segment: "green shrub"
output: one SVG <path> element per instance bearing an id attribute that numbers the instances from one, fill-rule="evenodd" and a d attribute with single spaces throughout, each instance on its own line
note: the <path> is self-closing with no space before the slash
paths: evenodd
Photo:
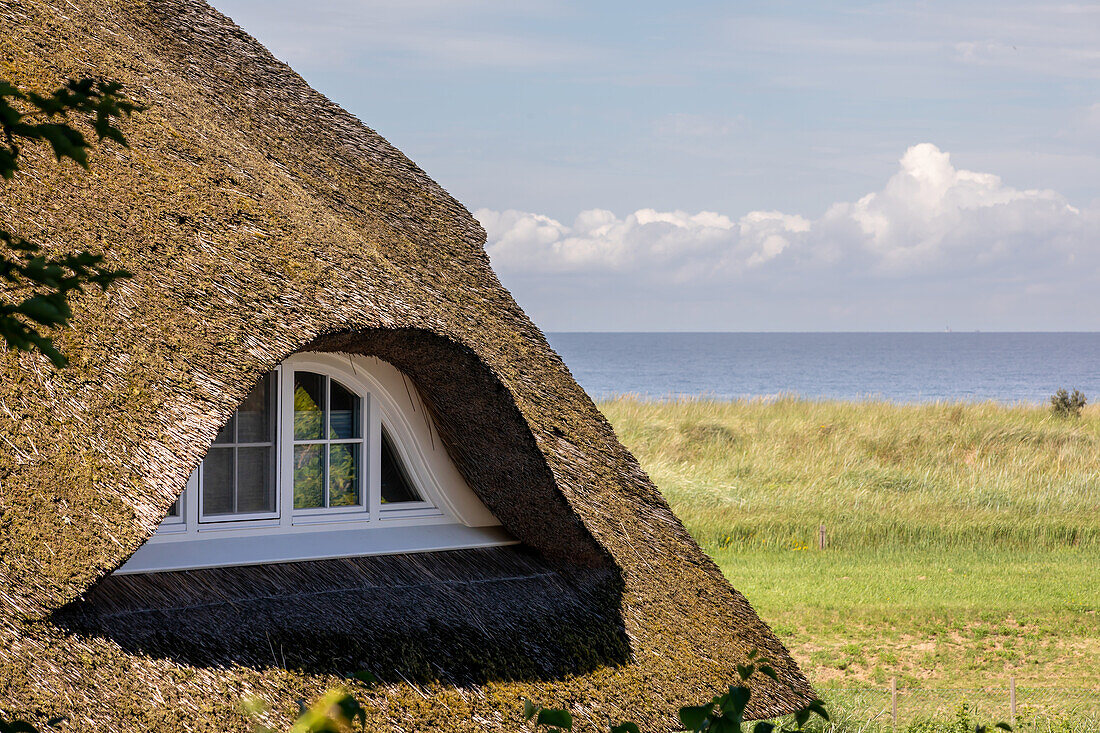
<path id="1" fill-rule="evenodd" d="M 1063 418 L 1074 417 L 1080 417 L 1081 412 L 1087 401 L 1085 395 L 1075 388 L 1071 394 L 1064 388 L 1058 390 L 1055 394 L 1050 397 L 1051 411 L 1054 416 Z"/>

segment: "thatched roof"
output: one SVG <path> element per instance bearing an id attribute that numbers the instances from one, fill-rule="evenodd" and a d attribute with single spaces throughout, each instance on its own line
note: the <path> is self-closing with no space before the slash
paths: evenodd
<path id="1" fill-rule="evenodd" d="M 248 730 L 241 697 L 261 696 L 285 719 L 296 703 L 340 681 L 349 665 L 371 662 L 364 638 L 387 650 L 373 663 L 384 685 L 359 691 L 378 729 L 514 730 L 520 696 L 574 708 L 582 726 L 597 727 L 627 711 L 655 730 L 671 728 L 676 706 L 698 701 L 733 678 L 734 666 L 755 646 L 774 661 L 785 685 L 760 685 L 753 709 L 760 716 L 788 711 L 804 700 L 810 688 L 780 643 L 695 544 L 608 424 L 490 270 L 481 228 L 465 209 L 381 137 L 313 90 L 251 38 L 200 0 L 0 0 L 0 75 L 40 92 L 83 74 L 113 76 L 148 109 L 125 127 L 132 149 L 105 147 L 94 155 L 90 175 L 36 157 L 0 197 L 0 221 L 20 235 L 55 249 L 105 248 L 112 262 L 137 274 L 105 294 L 80 299 L 73 327 L 58 342 L 73 365 L 57 372 L 38 355 L 4 354 L 0 363 L 0 708 L 39 718 L 70 715 L 69 730 Z M 108 576 L 150 536 L 227 417 L 260 375 L 303 348 L 377 355 L 409 374 L 431 408 L 445 444 L 466 480 L 524 548 L 340 564 L 330 604 L 361 636 L 321 625 L 322 597 L 293 591 L 302 578 L 323 576 L 332 566 L 274 567 L 260 575 L 287 599 L 281 615 L 269 599 L 240 594 L 245 570 L 195 571 L 166 590 L 165 580 Z M 367 603 L 389 604 L 409 625 L 384 640 L 378 614 L 360 608 Z M 284 641 L 265 658 L 257 645 L 261 633 Z M 501 633 L 510 617 L 514 626 L 547 624 L 520 634 Z M 204 614 L 194 610 L 200 588 L 208 589 Z M 482 588 L 462 588 L 480 573 Z M 411 644 L 412 627 L 429 638 Z"/>
<path id="2" fill-rule="evenodd" d="M 618 611 L 622 584 L 613 568 L 571 568 L 552 565 L 525 548 L 498 548 L 382 556 L 145 574 L 109 576 L 85 597 L 53 615 L 54 623 L 78 633 L 103 635 L 130 652 L 169 658 L 196 666 L 238 665 L 283 667 L 351 675 L 365 669 L 384 679 L 473 685 L 503 677 L 547 680 L 630 661 L 629 642 Z"/>

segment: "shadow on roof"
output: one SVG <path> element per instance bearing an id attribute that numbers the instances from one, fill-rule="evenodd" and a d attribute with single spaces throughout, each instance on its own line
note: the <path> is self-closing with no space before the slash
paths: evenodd
<path id="1" fill-rule="evenodd" d="M 368 669 L 384 682 L 405 680 L 474 684 L 490 680 L 546 680 L 628 662 L 631 650 L 620 613 L 622 580 L 614 568 L 564 568 L 552 565 L 521 546 L 405 555 L 395 555 L 107 577 L 83 598 L 53 613 L 52 621 L 72 634 L 104 636 L 128 651 L 197 666 L 224 667 L 237 664 L 261 668 L 273 667 L 345 675 Z"/>

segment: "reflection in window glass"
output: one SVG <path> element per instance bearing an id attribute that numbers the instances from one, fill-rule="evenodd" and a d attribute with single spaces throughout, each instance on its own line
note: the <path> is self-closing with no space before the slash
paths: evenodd
<path id="1" fill-rule="evenodd" d="M 212 447 L 203 462 L 202 496 L 204 514 L 225 514 L 234 512 L 234 462 L 235 448 Z"/>
<path id="2" fill-rule="evenodd" d="M 274 484 L 270 475 L 272 463 L 272 448 L 266 447 L 238 447 L 237 452 L 237 502 L 236 511 L 240 513 L 273 512 L 275 508 Z"/>
<path id="3" fill-rule="evenodd" d="M 266 374 L 253 388 L 220 432 L 203 463 L 201 470 L 202 516 L 238 514 L 272 513 L 276 511 L 276 483 L 274 473 L 274 443 L 275 437 L 274 402 L 275 374 Z"/>
<path id="4" fill-rule="evenodd" d="M 353 506 L 359 504 L 359 486 L 360 444 L 356 443 L 330 445 L 329 462 L 329 506 Z"/>
<path id="5" fill-rule="evenodd" d="M 330 380 L 330 439 L 339 439 L 360 438 L 360 406 L 361 398 L 345 388 L 335 380 Z"/>
<path id="6" fill-rule="evenodd" d="M 319 440 L 325 437 L 323 432 L 324 396 L 324 387 L 325 379 L 323 375 L 307 372 L 295 372 L 294 381 L 294 440 Z"/>
<path id="7" fill-rule="evenodd" d="M 295 509 L 318 508 L 324 507 L 324 445 L 295 445 L 294 450 L 294 505 Z"/>
<path id="8" fill-rule="evenodd" d="M 167 514 L 167 517 L 180 517 L 180 501 L 178 498 L 171 506 Z"/>
<path id="9" fill-rule="evenodd" d="M 383 427 L 381 445 L 381 497 L 382 503 L 392 503 L 422 501 L 421 497 L 412 485 L 386 430 Z"/>
<path id="10" fill-rule="evenodd" d="M 273 377 L 269 374 L 264 376 L 260 381 L 251 391 L 236 411 L 236 443 L 262 443 L 271 441 L 273 422 L 271 418 L 272 390 Z"/>
<path id="11" fill-rule="evenodd" d="M 229 420 L 218 432 L 214 441 L 215 444 L 222 443 L 233 443 L 234 441 L 236 419 L 236 412 Z"/>
<path id="12" fill-rule="evenodd" d="M 303 371 L 294 373 L 295 397 L 294 412 L 294 482 L 295 508 L 299 510 L 362 505 L 362 398 L 338 382 L 324 375 Z M 299 445 L 297 441 L 311 441 L 310 445 Z M 323 440 L 324 444 L 312 443 Z"/>

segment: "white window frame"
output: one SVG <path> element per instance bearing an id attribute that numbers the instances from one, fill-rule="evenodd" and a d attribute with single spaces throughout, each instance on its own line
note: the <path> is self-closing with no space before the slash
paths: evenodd
<path id="1" fill-rule="evenodd" d="M 278 459 L 277 493 L 282 507 L 288 508 L 291 515 L 290 525 L 330 521 L 357 520 L 369 514 L 372 475 L 371 468 L 374 462 L 371 451 L 373 412 L 370 392 L 363 392 L 331 373 L 329 369 L 319 364 L 312 366 L 291 361 L 279 367 L 280 375 L 277 421 L 279 438 L 275 439 L 279 449 Z M 327 453 L 330 445 L 357 441 L 361 445 L 359 475 L 359 504 L 350 506 L 298 508 L 294 507 L 293 465 L 295 445 L 322 445 Z M 330 416 L 331 381 L 335 380 L 361 399 L 359 432 L 362 437 L 357 440 L 335 440 L 328 438 L 313 440 L 297 440 L 294 436 L 294 384 L 293 373 L 298 371 L 315 373 L 324 376 L 325 401 L 324 412 Z M 328 460 L 326 456 L 323 477 L 325 495 L 329 490 L 328 481 L 329 477 Z M 326 425 L 324 435 L 330 429 Z"/>
<path id="2" fill-rule="evenodd" d="M 278 455 L 280 438 L 278 419 L 280 407 L 278 392 L 281 388 L 282 375 L 279 368 L 273 371 L 275 378 L 275 388 L 269 398 L 269 409 L 273 411 L 272 418 L 276 421 L 271 442 L 238 443 L 235 429 L 232 442 L 222 443 L 213 443 L 210 449 L 234 449 L 234 492 L 236 496 L 239 479 L 237 472 L 239 448 L 260 447 L 272 447 L 271 470 L 276 486 L 273 512 L 236 512 L 206 515 L 205 511 L 203 486 L 204 474 L 202 470 L 196 469 L 195 476 L 197 484 L 191 501 L 199 506 L 198 521 L 204 524 L 218 524 L 226 522 L 237 522 L 279 519 L 280 505 L 278 487 L 280 478 L 277 474 L 279 467 Z"/>
<path id="3" fill-rule="evenodd" d="M 130 573 L 366 555 L 515 544 L 466 483 L 447 454 L 429 414 L 412 382 L 393 366 L 373 357 L 323 353 L 300 353 L 289 358 L 276 368 L 275 443 L 276 512 L 270 516 L 213 515 L 201 518 L 201 470 L 195 469 L 181 495 L 179 517 L 167 517 L 158 530 L 116 573 Z M 360 505 L 348 507 L 294 509 L 293 476 L 294 371 L 314 372 L 333 379 L 361 398 Z M 381 504 L 381 433 L 383 424 L 410 483 L 423 501 Z"/>

